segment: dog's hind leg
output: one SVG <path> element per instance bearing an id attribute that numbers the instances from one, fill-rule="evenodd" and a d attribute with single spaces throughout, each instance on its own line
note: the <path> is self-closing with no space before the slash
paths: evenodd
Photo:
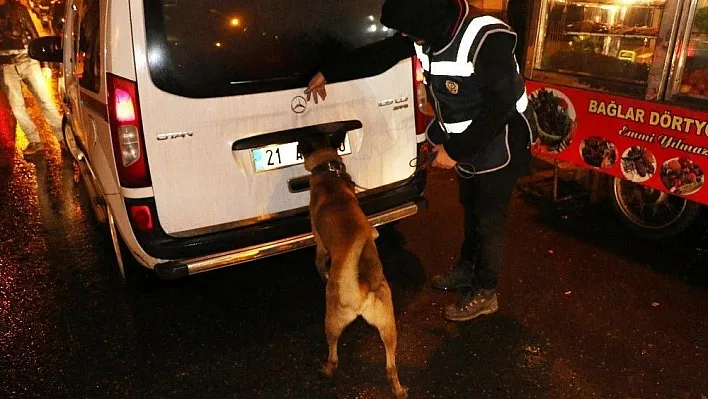
<path id="1" fill-rule="evenodd" d="M 395 357 L 397 342 L 397 334 L 390 289 L 387 283 L 383 283 L 369 307 L 362 313 L 362 317 L 370 324 L 377 328 L 384 344 L 386 355 L 386 370 L 388 379 L 392 387 L 394 395 L 399 399 L 407 398 L 408 394 L 408 388 L 401 386 L 398 376 Z"/>
<path id="2" fill-rule="evenodd" d="M 325 318 L 325 329 L 326 337 L 328 342 L 329 350 L 328 360 L 321 370 L 326 376 L 331 377 L 336 369 L 338 365 L 337 343 L 340 336 L 345 327 L 351 323 L 357 316 L 356 312 L 342 308 L 338 304 L 331 304 L 327 303 L 327 312 Z M 337 307 L 336 309 L 329 308 L 330 306 Z"/>
<path id="3" fill-rule="evenodd" d="M 372 237 L 374 240 L 378 239 L 379 235 L 380 235 L 377 228 L 373 225 L 371 225 L 372 233 Z"/>

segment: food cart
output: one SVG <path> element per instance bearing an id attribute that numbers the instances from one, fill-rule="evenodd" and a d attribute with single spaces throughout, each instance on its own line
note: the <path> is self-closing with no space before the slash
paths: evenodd
<path id="1" fill-rule="evenodd" d="M 533 146 L 533 153 L 541 158 L 570 163 L 612 176 L 612 201 L 624 222 L 639 233 L 655 237 L 677 234 L 695 220 L 701 207 L 708 203 L 708 189 L 705 184 L 705 174 L 708 170 L 708 0 L 535 0 L 531 20 L 524 72 L 530 103 L 533 111 L 531 123 L 538 128 L 539 139 Z"/>

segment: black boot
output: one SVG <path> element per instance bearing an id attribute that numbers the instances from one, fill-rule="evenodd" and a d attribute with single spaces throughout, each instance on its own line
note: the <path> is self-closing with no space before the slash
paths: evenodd
<path id="1" fill-rule="evenodd" d="M 444 310 L 444 316 L 447 320 L 456 321 L 468 321 L 483 315 L 495 313 L 498 309 L 498 303 L 496 290 L 478 289 L 480 290 L 473 291 L 463 294 L 461 298 L 454 304 L 448 305 Z"/>
<path id="2" fill-rule="evenodd" d="M 456 290 L 462 288 L 472 288 L 472 283 L 474 266 L 472 262 L 465 260 L 458 263 L 451 271 L 445 274 L 435 276 L 432 280 L 432 287 L 436 289 L 447 290 Z"/>

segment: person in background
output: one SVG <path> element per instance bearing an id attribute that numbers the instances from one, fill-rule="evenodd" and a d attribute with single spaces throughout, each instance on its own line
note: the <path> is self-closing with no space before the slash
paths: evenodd
<path id="1" fill-rule="evenodd" d="M 50 15 L 51 17 L 51 23 L 53 34 L 59 36 L 63 36 L 64 27 L 65 23 L 65 5 L 63 0 L 52 0 L 50 7 L 51 7 Z"/>
<path id="2" fill-rule="evenodd" d="M 416 55 L 422 66 L 429 95 L 435 102 L 436 118 L 427 128 L 427 139 L 434 146 L 435 158 L 432 165 L 444 169 L 455 169 L 459 176 L 459 193 L 464 212 L 464 236 L 459 261 L 448 274 L 435 276 L 432 281 L 433 288 L 462 291 L 458 301 L 444 308 L 444 317 L 449 320 L 464 321 L 498 311 L 497 289 L 499 272 L 505 251 L 508 208 L 514 186 L 519 176 L 527 173 L 530 166 L 530 145 L 532 133 L 526 118 L 522 115 L 528 104 L 523 81 L 519 74 L 514 56 L 517 35 L 502 21 L 470 8 L 465 0 L 386 0 L 382 9 L 380 23 L 398 32 L 391 37 L 351 51 L 323 65 L 304 91 L 308 99 L 313 95 L 315 103 L 326 98 L 325 84 L 383 73 L 401 60 Z"/>
<path id="3" fill-rule="evenodd" d="M 29 156 L 43 150 L 44 146 L 35 125 L 28 114 L 22 90 L 22 82 L 26 85 L 39 104 L 42 112 L 59 143 L 63 148 L 61 117 L 51 97 L 48 85 L 39 62 L 30 58 L 26 51 L 29 41 L 39 36 L 28 9 L 23 4 L 10 0 L 0 0 L 0 63 L 2 67 L 2 83 L 14 115 L 30 143 L 24 151 L 24 155 Z"/>

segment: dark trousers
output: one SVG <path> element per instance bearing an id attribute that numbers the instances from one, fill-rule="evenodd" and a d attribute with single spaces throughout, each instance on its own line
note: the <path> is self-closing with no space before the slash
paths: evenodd
<path id="1" fill-rule="evenodd" d="M 497 278 L 503 259 L 506 245 L 508 209 L 513 190 L 518 178 L 528 173 L 530 166 L 529 134 L 527 126 L 521 116 L 516 116 L 509 122 L 509 144 L 511 155 L 511 162 L 505 167 L 496 171 L 476 175 L 470 179 L 458 177 L 460 199 L 464 212 L 464 239 L 460 255 L 463 262 L 464 271 L 468 274 L 474 288 L 497 289 Z"/>

